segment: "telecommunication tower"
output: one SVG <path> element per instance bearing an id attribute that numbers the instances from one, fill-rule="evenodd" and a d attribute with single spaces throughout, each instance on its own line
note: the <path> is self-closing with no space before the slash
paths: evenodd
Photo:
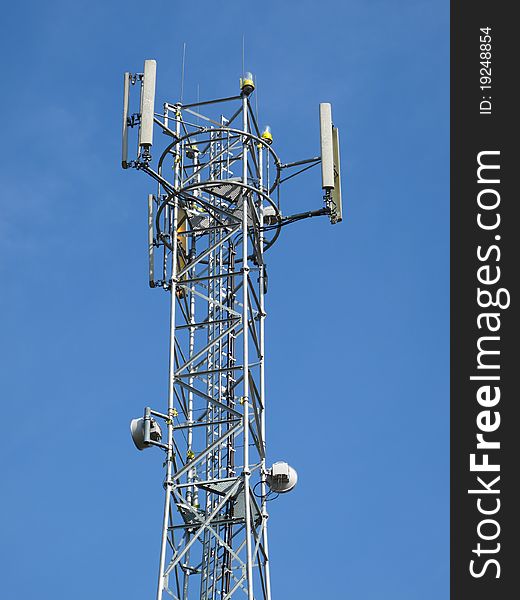
<path id="1" fill-rule="evenodd" d="M 260 129 L 249 99 L 256 86 L 251 73 L 244 73 L 236 96 L 187 104 L 164 102 L 162 113 L 155 113 L 156 60 L 145 60 L 143 73 L 124 75 L 122 167 L 141 170 L 157 182 L 155 192 L 148 196 L 148 236 L 149 286 L 165 290 L 170 295 L 168 401 L 162 411 L 146 407 L 143 416 L 131 422 L 131 434 L 137 449 L 156 447 L 165 452 L 164 507 L 156 600 L 170 597 L 179 600 L 225 600 L 246 595 L 249 600 L 271 600 L 267 527 L 267 502 L 273 494 L 288 492 L 296 485 L 296 471 L 285 462 L 275 462 L 270 468 L 266 462 L 265 299 L 267 288 L 266 252 L 273 246 L 285 225 L 307 217 L 326 215 L 334 225 L 342 220 L 338 130 L 333 126 L 330 103 L 320 104 L 320 156 L 283 164 L 275 152 L 270 127 Z M 278 194 L 283 181 L 321 162 L 325 206 L 320 209 L 283 217 Z M 161 150 L 155 151 L 154 132 L 161 134 Z M 135 154 L 130 158 L 129 145 L 135 136 Z"/>

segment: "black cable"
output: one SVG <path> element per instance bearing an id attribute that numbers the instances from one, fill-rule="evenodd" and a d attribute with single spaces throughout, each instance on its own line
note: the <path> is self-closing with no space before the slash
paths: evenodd
<path id="1" fill-rule="evenodd" d="M 281 184 L 302 173 L 310 169 L 320 163 L 320 161 L 317 161 L 312 164 L 306 167 L 305 167 L 283 179 L 281 179 L 279 183 Z"/>
<path id="2" fill-rule="evenodd" d="M 323 208 L 316 211 L 310 211 L 305 213 L 301 213 L 282 218 L 281 222 L 271 225 L 265 226 L 260 229 L 263 232 L 270 231 L 301 220 L 317 216 L 328 215 L 330 214 L 330 210 L 327 208 Z"/>
<path id="3" fill-rule="evenodd" d="M 262 500 L 269 501 L 277 499 L 279 495 L 279 493 L 274 492 L 270 489 L 265 495 L 259 494 L 256 493 L 256 488 L 264 482 L 260 481 L 258 482 L 257 482 L 253 488 L 253 495 L 258 498 Z M 274 497 L 270 497 L 273 496 L 274 494 Z"/>

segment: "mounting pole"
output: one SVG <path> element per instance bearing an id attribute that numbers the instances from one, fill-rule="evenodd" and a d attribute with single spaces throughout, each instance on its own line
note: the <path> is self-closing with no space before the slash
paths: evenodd
<path id="1" fill-rule="evenodd" d="M 243 407 L 244 440 L 243 457 L 244 492 L 246 510 L 245 515 L 247 570 L 248 596 L 253 599 L 252 551 L 251 544 L 251 516 L 249 508 L 250 504 L 250 482 L 249 447 L 249 327 L 249 311 L 248 307 L 249 285 L 248 242 L 248 194 L 245 187 L 242 196 L 243 264 L 243 300 L 242 321 L 244 330 L 243 337 L 243 395 L 242 399 Z M 248 138 L 244 136 L 242 147 L 242 180 L 246 187 L 248 183 Z M 242 128 L 243 132 L 248 133 L 248 96 L 243 92 L 242 99 L 242 111 L 243 121 Z"/>

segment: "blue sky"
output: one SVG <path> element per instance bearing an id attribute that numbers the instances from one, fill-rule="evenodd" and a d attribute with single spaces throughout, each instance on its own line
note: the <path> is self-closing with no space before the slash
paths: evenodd
<path id="1" fill-rule="evenodd" d="M 0 24 L 0 46 L 4 57 L 0 237 L 1 390 L 3 414 L 0 560 L 3 598 L 85 599 L 94 597 L 140 599 L 153 596 L 158 559 L 162 496 L 162 463 L 156 452 L 137 454 L 131 443 L 127 423 L 148 404 L 160 406 L 166 397 L 167 313 L 165 294 L 147 289 L 145 196 L 152 186 L 142 174 L 119 169 L 122 72 L 141 70 L 144 57 L 158 59 L 159 101 L 178 99 L 182 43 L 187 42 L 186 99 L 213 97 L 235 94 L 242 63 L 242 34 L 246 36 L 246 68 L 256 75 L 261 122 L 271 124 L 277 151 L 284 162 L 318 154 L 317 103 L 332 101 L 335 122 L 341 130 L 345 221 L 333 228 L 323 219 L 288 226 L 268 257 L 270 282 L 268 308 L 269 460 L 285 458 L 299 470 L 298 489 L 271 504 L 270 537 L 274 598 L 369 600 L 439 600 L 448 597 L 449 216 L 449 2 L 369 0 L 276 2 L 65 2 L 52 1 L 10 4 Z M 285 189 L 286 213 L 322 206 L 317 169 Z"/>

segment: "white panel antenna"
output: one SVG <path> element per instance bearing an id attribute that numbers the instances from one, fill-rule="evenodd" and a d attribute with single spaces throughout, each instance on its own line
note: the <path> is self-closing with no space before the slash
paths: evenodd
<path id="1" fill-rule="evenodd" d="M 147 152 L 152 145 L 153 141 L 154 109 L 156 78 L 156 60 L 145 60 L 144 67 L 144 72 L 141 93 L 141 123 L 139 133 L 139 146 Z"/>
<path id="2" fill-rule="evenodd" d="M 334 188 L 334 167 L 333 144 L 331 103 L 320 103 L 320 136 L 321 158 L 322 184 L 322 189 L 329 190 Z"/>
<path id="3" fill-rule="evenodd" d="M 330 218 L 332 225 L 342 221 L 342 211 L 340 162 L 339 139 L 339 131 L 332 123 L 332 112 L 330 103 L 320 103 L 320 141 L 321 155 L 322 187 L 325 191 L 325 201 L 329 211 Z"/>
<path id="4" fill-rule="evenodd" d="M 124 87 L 123 110 L 122 135 L 122 166 L 124 169 L 128 168 L 128 121 L 129 101 L 130 79 L 131 76 L 129 72 L 124 72 Z"/>
<path id="5" fill-rule="evenodd" d="M 334 126 L 332 130 L 333 138 L 333 149 L 334 171 L 334 188 L 331 195 L 331 222 L 334 224 L 338 223 L 342 221 L 342 208 L 341 185 L 340 156 L 339 141 L 339 130 Z"/>

